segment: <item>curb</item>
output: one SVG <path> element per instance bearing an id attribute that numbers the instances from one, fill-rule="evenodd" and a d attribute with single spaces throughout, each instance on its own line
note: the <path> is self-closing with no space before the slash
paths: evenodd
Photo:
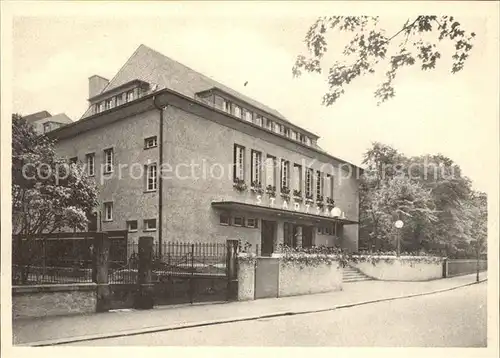
<path id="1" fill-rule="evenodd" d="M 107 333 L 71 337 L 33 342 L 20 344 L 16 344 L 16 346 L 23 347 L 37 347 L 61 345 L 63 344 L 114 338 L 177 330 L 207 326 L 255 320 L 269 318 L 298 315 L 331 311 L 374 303 L 429 295 L 453 290 L 485 282 L 488 279 L 486 278 L 477 282 L 473 282 L 443 289 L 412 294 L 382 298 L 377 299 L 344 304 L 339 305 L 328 308 L 297 311 L 280 311 L 268 314 L 253 316 L 205 321 L 193 323 L 172 325 L 151 327 Z"/>

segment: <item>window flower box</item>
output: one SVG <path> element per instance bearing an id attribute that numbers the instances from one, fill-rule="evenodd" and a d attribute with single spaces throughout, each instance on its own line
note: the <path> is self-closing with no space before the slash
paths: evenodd
<path id="1" fill-rule="evenodd" d="M 328 197 L 326 199 L 327 206 L 330 210 L 334 208 L 335 206 L 335 202 L 332 198 Z"/>
<path id="2" fill-rule="evenodd" d="M 271 197 L 276 197 L 276 187 L 271 185 L 268 185 L 266 188 L 266 193 Z"/>
<path id="3" fill-rule="evenodd" d="M 306 195 L 305 202 L 306 200 L 306 203 L 310 204 L 314 202 L 312 193 L 311 195 Z"/>
<path id="4" fill-rule="evenodd" d="M 262 184 L 258 182 L 252 182 L 251 185 L 251 191 L 259 195 L 263 194 L 264 191 L 262 187 Z"/>
<path id="5" fill-rule="evenodd" d="M 303 200 L 301 191 L 299 190 L 293 190 L 293 194 L 294 200 L 302 202 L 301 201 Z"/>
<path id="6" fill-rule="evenodd" d="M 243 179 L 235 178 L 234 181 L 233 186 L 237 191 L 242 192 L 246 190 L 247 190 L 247 186 Z"/>
<path id="7" fill-rule="evenodd" d="M 284 186 L 281 189 L 281 196 L 285 199 L 289 199 L 290 197 L 290 189 L 288 187 Z"/>

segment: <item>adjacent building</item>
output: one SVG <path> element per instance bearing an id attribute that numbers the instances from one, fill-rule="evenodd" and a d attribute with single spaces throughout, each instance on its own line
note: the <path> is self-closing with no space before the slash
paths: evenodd
<path id="1" fill-rule="evenodd" d="M 47 133 L 51 131 L 73 122 L 66 114 L 62 113 L 56 115 L 52 115 L 46 110 L 24 116 L 24 119 L 34 127 L 36 133 L 41 134 Z"/>
<path id="2" fill-rule="evenodd" d="M 128 240 L 137 241 L 140 236 L 153 236 L 156 241 L 222 242 L 228 239 L 237 239 L 251 244 L 263 254 L 270 254 L 282 243 L 290 246 L 337 245 L 355 251 L 358 243 L 358 180 L 360 168 L 327 153 L 317 145 L 318 136 L 290 122 L 278 112 L 215 81 L 145 46 L 141 45 L 111 80 L 96 75 L 89 78 L 89 107 L 81 120 L 52 131 L 50 135 L 57 140 L 57 152 L 72 161 L 82 161 L 90 175 L 95 177 L 100 189 L 99 226 L 104 231 L 128 229 Z"/>

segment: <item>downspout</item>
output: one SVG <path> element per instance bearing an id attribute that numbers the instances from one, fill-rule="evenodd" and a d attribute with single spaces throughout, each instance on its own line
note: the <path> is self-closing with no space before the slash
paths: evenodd
<path id="1" fill-rule="evenodd" d="M 162 257 L 163 227 L 163 180 L 161 172 L 161 168 L 163 163 L 163 126 L 164 119 L 163 112 L 166 107 L 159 107 L 156 102 L 157 97 L 155 94 L 153 101 L 154 106 L 158 109 L 160 113 L 159 120 L 159 139 L 158 143 L 159 157 L 158 174 L 159 172 L 158 191 L 158 228 L 158 253 L 160 258 Z"/>

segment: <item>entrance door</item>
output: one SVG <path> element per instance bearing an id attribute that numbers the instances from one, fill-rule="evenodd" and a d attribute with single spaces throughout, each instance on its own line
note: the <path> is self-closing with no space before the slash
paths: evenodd
<path id="1" fill-rule="evenodd" d="M 313 241 L 312 243 L 313 231 L 313 227 L 311 226 L 303 226 L 302 229 L 302 247 L 304 248 L 308 248 L 312 247 Z"/>
<path id="2" fill-rule="evenodd" d="M 262 220 L 261 231 L 261 256 L 269 256 L 273 253 L 274 247 L 276 228 L 276 222 L 270 221 Z"/>

